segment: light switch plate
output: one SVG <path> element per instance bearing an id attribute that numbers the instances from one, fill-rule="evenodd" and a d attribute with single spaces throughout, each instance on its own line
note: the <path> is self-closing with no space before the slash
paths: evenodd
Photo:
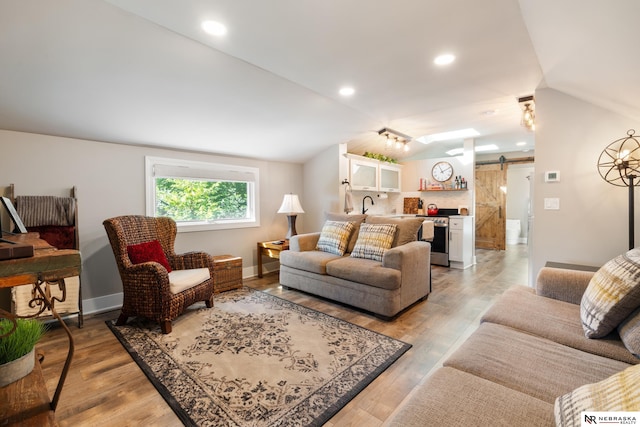
<path id="1" fill-rule="evenodd" d="M 560 208 L 560 203 L 559 198 L 544 198 L 544 209 L 547 210 L 559 210 Z"/>

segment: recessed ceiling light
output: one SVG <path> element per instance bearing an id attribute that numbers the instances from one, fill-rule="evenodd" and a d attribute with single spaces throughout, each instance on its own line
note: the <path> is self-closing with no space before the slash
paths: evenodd
<path id="1" fill-rule="evenodd" d="M 450 140 L 461 139 L 478 136 L 481 134 L 473 128 L 464 129 L 458 130 L 429 135 L 425 135 L 416 139 L 423 144 L 428 144 L 432 142 Z"/>
<path id="2" fill-rule="evenodd" d="M 519 141 L 521 142 L 517 142 L 516 145 L 517 146 L 525 146 L 527 143 L 524 141 Z"/>
<path id="3" fill-rule="evenodd" d="M 341 96 L 345 96 L 346 97 L 351 96 L 355 93 L 355 89 L 354 88 L 349 86 L 345 86 L 345 87 L 340 88 L 339 93 Z"/>
<path id="4" fill-rule="evenodd" d="M 493 109 L 491 110 L 486 110 L 481 113 L 483 115 L 488 116 L 492 116 L 497 114 L 498 112 L 498 110 Z"/>
<path id="5" fill-rule="evenodd" d="M 223 36 L 227 33 L 227 29 L 225 25 L 221 23 L 216 21 L 209 20 L 205 21 L 201 24 L 202 29 L 207 33 L 214 36 Z"/>
<path id="6" fill-rule="evenodd" d="M 443 54 L 438 56 L 434 59 L 434 63 L 437 65 L 441 66 L 450 64 L 455 61 L 455 56 L 452 54 Z"/>

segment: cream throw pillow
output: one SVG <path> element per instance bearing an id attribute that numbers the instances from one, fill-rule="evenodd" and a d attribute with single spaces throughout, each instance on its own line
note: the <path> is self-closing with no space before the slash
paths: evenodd
<path id="1" fill-rule="evenodd" d="M 330 253 L 341 256 L 344 254 L 348 244 L 349 238 L 355 227 L 353 223 L 342 221 L 326 221 L 323 227 L 318 241 L 316 247 L 317 250 Z"/>
<path id="2" fill-rule="evenodd" d="M 564 427 L 581 427 L 581 411 L 588 411 L 600 412 L 609 411 L 640 411 L 640 372 L 640 365 L 634 365 L 604 380 L 597 383 L 584 385 L 556 399 L 554 409 L 556 425 Z"/>
<path id="3" fill-rule="evenodd" d="M 612 331 L 640 305 L 640 249 L 633 249 L 609 261 L 595 273 L 582 297 L 580 313 L 584 331 L 587 338 L 598 338 L 603 337 Z"/>
<path id="4" fill-rule="evenodd" d="M 394 224 L 373 224 L 363 223 L 360 227 L 359 235 L 354 248 L 351 253 L 351 257 L 369 259 L 381 261 L 384 254 L 391 247 L 395 234 L 397 226 Z"/>
<path id="5" fill-rule="evenodd" d="M 346 221 L 354 223 L 354 229 L 349 240 L 346 252 L 348 253 L 352 252 L 356 242 L 359 230 L 360 224 L 364 221 L 367 216 L 366 214 L 352 214 L 352 215 L 340 213 L 331 213 L 325 212 L 325 220 L 336 221 Z"/>

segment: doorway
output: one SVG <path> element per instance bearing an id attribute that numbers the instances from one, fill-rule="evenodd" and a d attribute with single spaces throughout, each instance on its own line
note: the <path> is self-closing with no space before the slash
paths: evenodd
<path id="1" fill-rule="evenodd" d="M 528 239 L 528 232 L 531 208 L 530 203 L 530 182 L 527 177 L 533 173 L 534 157 L 523 158 L 478 162 L 475 169 L 476 210 L 476 248 L 503 250 L 510 244 L 517 243 L 526 243 Z M 517 235 L 513 237 L 513 229 L 515 225 Z"/>
<path id="2" fill-rule="evenodd" d="M 476 164 L 475 171 L 475 177 L 476 205 L 475 209 L 476 217 L 476 248 L 484 249 L 505 250 L 505 228 L 507 169 L 507 165 L 503 163 L 498 164 Z"/>

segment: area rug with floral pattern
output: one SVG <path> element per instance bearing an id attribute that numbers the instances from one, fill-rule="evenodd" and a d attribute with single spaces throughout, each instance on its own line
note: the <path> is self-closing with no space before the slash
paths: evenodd
<path id="1" fill-rule="evenodd" d="M 321 426 L 411 347 L 411 345 L 266 293 L 245 288 L 216 295 L 214 307 L 209 309 L 203 304 L 196 304 L 172 322 L 173 332 L 164 336 L 156 323 L 135 318 L 123 326 L 115 326 L 114 320 L 106 323 L 185 425 L 210 426 Z"/>

